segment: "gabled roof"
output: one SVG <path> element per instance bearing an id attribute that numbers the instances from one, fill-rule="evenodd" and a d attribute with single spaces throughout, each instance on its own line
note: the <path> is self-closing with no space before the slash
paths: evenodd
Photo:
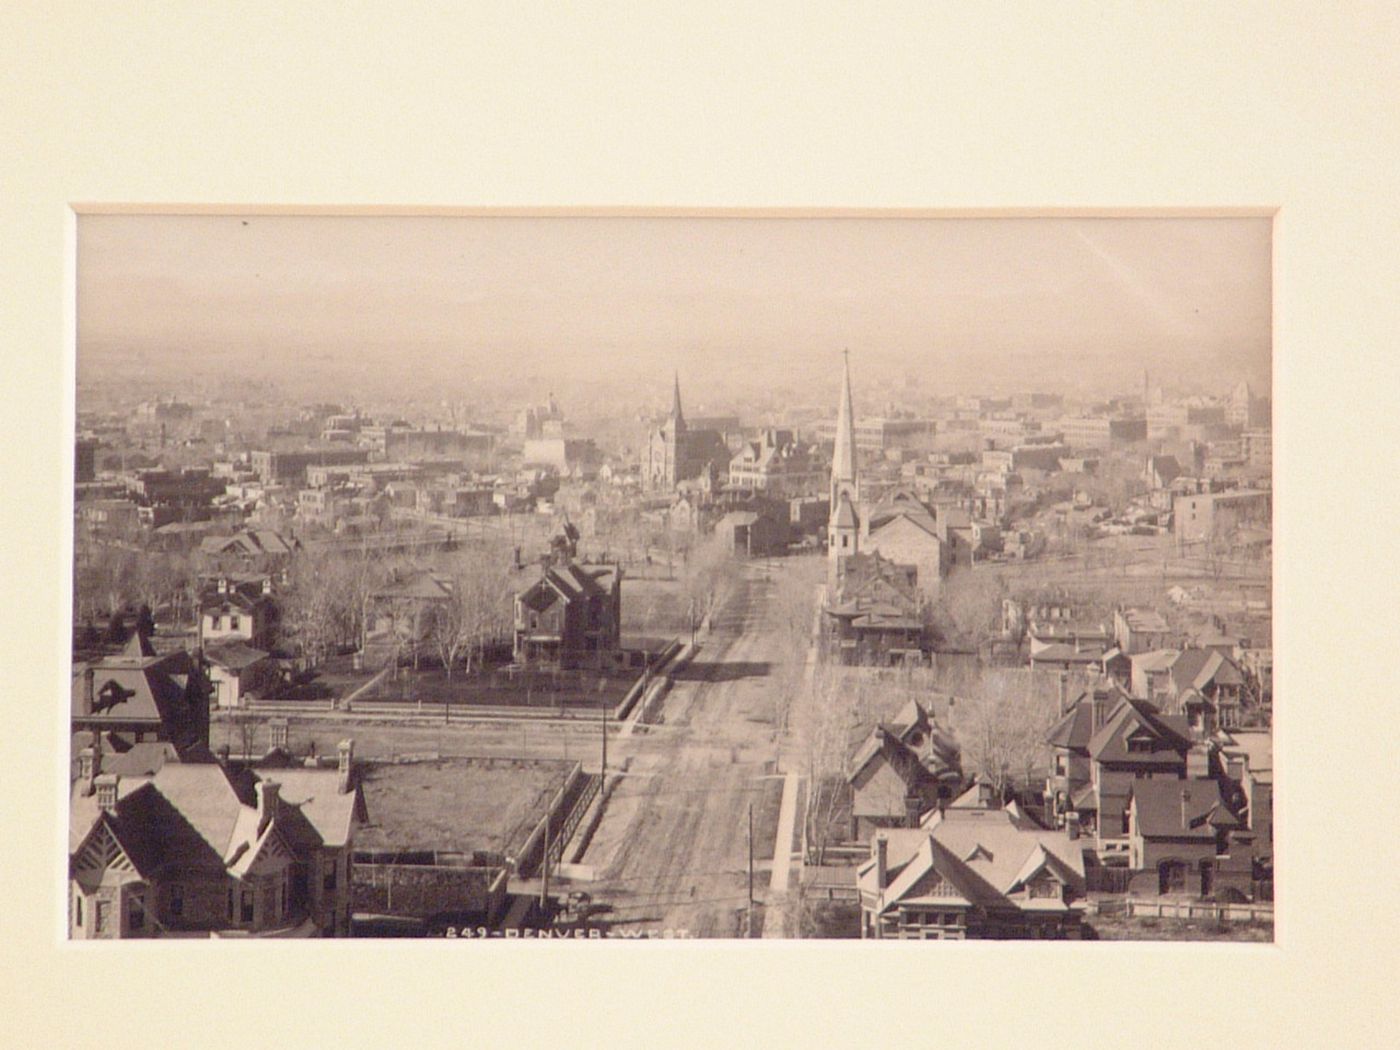
<path id="1" fill-rule="evenodd" d="M 239 642 L 234 642 L 206 648 L 205 657 L 210 664 L 233 671 L 241 671 L 268 658 L 269 654 L 264 651 Z"/>
<path id="2" fill-rule="evenodd" d="M 1169 670 L 1179 655 L 1179 650 L 1171 649 L 1158 649 L 1129 655 L 1129 659 L 1135 672 L 1139 670 L 1150 672 Z"/>
<path id="3" fill-rule="evenodd" d="M 1217 829 L 1240 827 L 1240 821 L 1226 806 L 1220 794 L 1218 782 L 1212 779 L 1183 780 L 1166 778 L 1135 779 L 1128 792 L 1136 808 L 1136 831 L 1144 837 L 1214 839 Z"/>
<path id="4" fill-rule="evenodd" d="M 1179 692 L 1191 689 L 1202 691 L 1212 683 L 1219 685 L 1239 685 L 1243 683 L 1243 677 L 1235 663 L 1217 650 L 1189 648 L 1181 651 L 1169 670 L 1174 688 Z"/>
<path id="5" fill-rule="evenodd" d="M 1050 663 L 1081 664 L 1086 666 L 1099 663 L 1103 657 L 1103 648 L 1096 646 L 1080 648 L 1068 643 L 1052 643 L 1043 646 L 1031 655 L 1033 662 Z"/>
<path id="6" fill-rule="evenodd" d="M 1160 714 L 1151 703 L 1123 695 L 1100 729 L 1091 738 L 1088 747 L 1090 757 L 1099 762 L 1130 762 L 1134 764 L 1171 766 L 1179 764 L 1190 745 L 1188 736 Z M 1144 732 L 1154 740 L 1154 749 L 1150 752 L 1129 752 L 1127 744 L 1128 737 Z"/>
<path id="7" fill-rule="evenodd" d="M 915 751 L 902 741 L 884 725 L 877 725 L 858 750 L 852 761 L 851 773 L 848 778 L 853 783 L 873 761 L 881 757 L 911 789 L 925 779 L 927 772 Z"/>
<path id="8" fill-rule="evenodd" d="M 1006 906 L 1031 906 L 1029 902 L 1008 899 L 1040 871 L 1047 870 L 1079 893 L 1085 888 L 1082 846 L 1063 832 L 1043 829 L 1004 810 L 970 809 L 935 813 L 920 830 L 879 833 L 886 837 L 889 884 L 882 895 L 881 910 L 900 904 L 943 901 Z M 873 857 L 858 868 L 858 883 L 866 892 L 879 892 L 873 884 L 875 864 Z M 929 894 L 941 877 L 955 891 L 956 896 Z M 1051 900 L 1049 907 L 1064 907 Z"/>
<path id="9" fill-rule="evenodd" d="M 877 539 L 882 536 L 891 536 L 901 532 L 913 531 L 916 536 L 924 537 L 937 543 L 943 542 L 939 535 L 933 517 L 926 512 L 914 512 L 901 510 L 891 514 L 877 525 L 873 524 L 870 533 L 872 540 Z"/>
<path id="10" fill-rule="evenodd" d="M 167 764 L 151 776 L 122 778 L 118 785 L 118 801 L 114 813 L 102 813 L 94 796 L 75 791 L 70 804 L 70 852 L 76 852 L 98 822 L 106 821 L 117 833 L 133 862 L 145 872 L 161 865 L 236 871 L 229 867 L 248 857 L 265 837 L 258 834 L 258 816 L 253 786 L 260 777 L 248 770 L 234 775 L 217 763 Z M 289 769 L 276 771 L 280 799 L 272 825 L 287 844 L 334 848 L 346 845 L 359 810 L 359 791 L 338 792 L 339 774 L 334 770 Z"/>
<path id="11" fill-rule="evenodd" d="M 1075 703 L 1069 710 L 1051 729 L 1047 735 L 1046 742 L 1053 747 L 1072 750 L 1086 750 L 1093 731 L 1093 720 L 1092 705 L 1086 697 Z"/>

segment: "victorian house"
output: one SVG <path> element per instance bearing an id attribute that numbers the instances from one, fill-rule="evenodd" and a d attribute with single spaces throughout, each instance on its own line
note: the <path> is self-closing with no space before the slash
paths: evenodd
<path id="1" fill-rule="evenodd" d="M 72 939 L 115 939 L 145 937 L 349 936 L 351 915 L 350 858 L 354 830 L 366 817 L 354 777 L 352 744 L 341 744 L 338 769 L 284 769 L 263 773 L 212 763 L 168 764 L 146 777 L 105 772 L 91 757 L 72 790 L 69 831 L 68 932 Z"/>
<path id="2" fill-rule="evenodd" d="M 871 855 L 857 870 L 862 938 L 932 939 L 1079 938 L 1086 885 L 1081 845 L 1064 832 L 1044 829 L 1012 809 L 992 805 L 932 810 L 918 827 L 876 831 L 871 839 Z"/>

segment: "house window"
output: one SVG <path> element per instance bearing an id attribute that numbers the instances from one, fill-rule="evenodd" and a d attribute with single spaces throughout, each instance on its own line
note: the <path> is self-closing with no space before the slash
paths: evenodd
<path id="1" fill-rule="evenodd" d="M 170 908 L 172 916 L 178 919 L 183 916 L 184 905 L 183 888 L 180 884 L 175 884 L 170 887 Z"/>
<path id="2" fill-rule="evenodd" d="M 334 891 L 336 887 L 337 873 L 337 864 L 335 860 L 331 860 L 328 864 L 325 870 L 323 884 L 324 891 Z"/>
<path id="3" fill-rule="evenodd" d="M 222 629 L 222 617 L 218 615 L 213 615 L 211 618 L 211 628 L 214 630 L 218 630 Z"/>
<path id="4" fill-rule="evenodd" d="M 227 916 L 230 923 L 234 922 L 235 916 L 235 893 L 233 887 L 229 886 L 227 893 Z"/>
<path id="5" fill-rule="evenodd" d="M 239 630 L 241 621 L 239 615 L 230 615 L 230 629 L 235 630 Z"/>
<path id="6" fill-rule="evenodd" d="M 240 921 L 244 923 L 252 923 L 254 919 L 254 891 L 250 888 L 243 888 L 240 893 Z"/>
<path id="7" fill-rule="evenodd" d="M 109 915 L 110 905 L 109 901 L 99 900 L 95 903 L 95 929 L 98 934 L 107 932 L 109 925 Z"/>
<path id="8" fill-rule="evenodd" d="M 77 895 L 74 900 L 75 910 L 75 924 L 80 927 L 83 925 L 84 918 L 83 911 L 83 899 L 81 895 Z"/>
<path id="9" fill-rule="evenodd" d="M 1041 878 L 1032 881 L 1028 887 L 1030 898 L 1053 898 L 1059 896 L 1058 885 L 1053 879 Z"/>
<path id="10" fill-rule="evenodd" d="M 138 897 L 133 897 L 130 902 L 129 917 L 129 927 L 134 930 L 143 929 L 145 924 L 145 910 L 143 898 Z"/>
<path id="11" fill-rule="evenodd" d="M 1140 754 L 1151 753 L 1153 750 L 1153 739 L 1144 737 L 1135 737 L 1128 740 L 1128 752 L 1132 754 Z"/>

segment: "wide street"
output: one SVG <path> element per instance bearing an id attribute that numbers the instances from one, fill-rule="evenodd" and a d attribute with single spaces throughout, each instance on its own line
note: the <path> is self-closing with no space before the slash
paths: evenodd
<path id="1" fill-rule="evenodd" d="M 784 779 L 773 771 L 777 750 L 773 723 L 781 646 L 772 582 L 766 571 L 750 565 L 713 622 L 711 634 L 691 667 L 680 674 L 663 707 L 663 725 L 651 731 L 641 727 L 631 736 L 630 767 L 617 786 L 581 863 L 594 869 L 596 881 L 583 888 L 612 911 L 602 916 L 617 932 L 698 937 L 744 936 L 747 928 L 750 805 L 754 815 L 754 853 L 771 858 Z M 769 884 L 770 860 L 756 862 L 754 893 L 761 902 Z M 762 911 L 754 917 L 755 931 L 761 930 Z M 780 559 L 773 572 L 785 571 Z"/>

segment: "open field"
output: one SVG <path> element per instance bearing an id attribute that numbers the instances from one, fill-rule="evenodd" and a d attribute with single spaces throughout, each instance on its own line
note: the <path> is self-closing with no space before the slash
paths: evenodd
<path id="1" fill-rule="evenodd" d="M 566 725 L 519 723 L 492 724 L 401 722 L 333 715 L 291 716 L 288 728 L 288 750 L 297 758 L 309 754 L 334 757 L 340 740 L 353 739 L 357 758 L 391 760 L 407 756 L 542 758 L 568 761 L 582 760 L 589 769 L 598 765 L 601 749 L 600 726 L 592 721 Z M 245 727 L 217 719 L 211 731 L 211 745 L 216 749 L 227 744 L 236 755 L 248 752 L 260 756 L 270 748 L 270 732 L 265 720 Z"/>
<path id="2" fill-rule="evenodd" d="M 691 624 L 689 600 L 678 581 L 624 577 L 623 626 L 624 633 L 636 632 L 647 635 L 674 635 L 684 632 L 688 634 Z"/>
<path id="3" fill-rule="evenodd" d="M 433 849 L 463 852 L 486 851 L 513 854 L 519 850 L 566 779 L 570 764 L 564 762 L 450 759 L 397 762 L 365 762 L 358 772 L 370 821 L 357 833 L 356 846 L 365 849 Z"/>
<path id="4" fill-rule="evenodd" d="M 390 675 L 357 698 L 363 701 L 418 701 L 439 704 L 445 701 L 458 705 L 565 707 L 580 706 L 593 708 L 614 707 L 636 680 L 638 672 L 559 671 L 514 671 L 494 670 L 469 676 L 457 671 L 450 679 L 438 668 L 414 672 L 405 668 L 397 677 Z"/>

